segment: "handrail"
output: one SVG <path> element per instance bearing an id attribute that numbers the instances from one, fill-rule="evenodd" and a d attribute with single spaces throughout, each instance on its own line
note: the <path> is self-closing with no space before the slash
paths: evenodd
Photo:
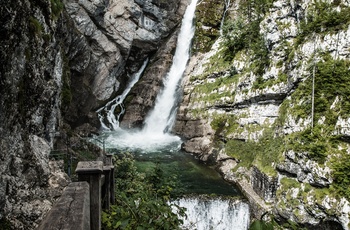
<path id="1" fill-rule="evenodd" d="M 101 221 L 102 209 L 107 210 L 110 208 L 110 204 L 115 204 L 115 191 L 114 168 L 111 154 L 107 154 L 101 159 L 97 159 L 97 161 L 79 161 L 75 172 L 78 176 L 78 182 L 72 182 L 66 187 L 62 195 L 42 221 L 37 229 L 39 230 L 68 229 L 81 230 L 86 229 L 97 230 L 101 230 Z"/>

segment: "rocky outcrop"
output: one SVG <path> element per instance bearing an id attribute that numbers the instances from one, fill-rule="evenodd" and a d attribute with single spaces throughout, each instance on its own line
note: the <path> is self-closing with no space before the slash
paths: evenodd
<path id="1" fill-rule="evenodd" d="M 164 62 L 157 63 L 155 54 L 164 41 L 169 41 L 169 54 L 174 46 L 171 42 L 188 1 L 172 0 L 165 3 L 161 1 L 134 1 L 130 0 L 120 1 L 63 1 L 29 0 L 17 1 L 2 3 L 0 7 L 1 33 L 0 44 L 0 121 L 0 225 L 9 223 L 14 229 L 34 229 L 59 195 L 69 179 L 61 170 L 64 165 L 49 161 L 49 155 L 58 142 L 57 136 L 64 129 L 70 132 L 72 126 L 79 135 L 87 136 L 99 123 L 94 111 L 116 94 L 127 81 L 128 74 L 135 72 L 146 57 L 153 55 L 155 73 L 157 69 L 156 64 L 163 66 Z M 77 144 L 73 147 L 86 149 L 86 144 L 82 145 L 72 139 L 80 137 L 76 136 L 69 139 Z"/>
<path id="2" fill-rule="evenodd" d="M 252 186 L 253 190 L 262 198 L 263 198 L 265 202 L 272 202 L 274 201 L 276 197 L 276 193 L 278 186 L 278 178 L 274 177 L 268 176 L 264 173 L 261 172 L 257 167 L 253 166 L 252 169 L 252 174 L 250 179 Z"/>
<path id="3" fill-rule="evenodd" d="M 69 60 L 72 99 L 65 115 L 66 120 L 75 128 L 87 122 L 99 126 L 95 111 L 113 97 L 126 84 L 128 75 L 136 71 L 146 57 L 154 54 L 169 36 L 173 34 L 184 12 L 187 1 L 175 0 L 164 4 L 158 1 L 135 1 L 131 0 L 115 1 L 94 1 L 85 0 L 81 1 L 67 1 L 66 9 L 71 18 L 78 33 L 69 32 L 66 47 Z"/>
<path id="4" fill-rule="evenodd" d="M 297 154 L 292 150 L 285 153 L 286 159 L 277 166 L 276 165 L 276 169 L 282 173 L 285 173 L 291 177 L 296 177 L 298 181 L 308 183 L 316 187 L 328 187 L 332 183 L 331 170 L 329 167 L 322 167 L 314 161 L 307 158 L 307 154 L 299 153 Z"/>
<path id="5" fill-rule="evenodd" d="M 141 80 L 139 80 L 138 84 L 134 86 L 128 95 L 126 100 L 129 101 L 127 105 L 125 114 L 124 114 L 120 123 L 120 127 L 125 128 L 129 128 L 142 127 L 144 119 L 148 113 L 154 106 L 157 95 L 163 86 L 163 78 L 167 73 L 171 65 L 173 56 L 174 50 L 176 46 L 177 34 L 173 34 L 166 43 L 163 44 L 155 55 L 155 57 L 150 62 L 149 67 L 145 71 L 143 75 Z"/>
<path id="6" fill-rule="evenodd" d="M 350 89 L 341 87 L 349 80 L 348 69 L 349 59 L 349 40 L 345 39 L 350 30 L 348 18 L 343 24 L 331 23 L 349 12 L 349 4 L 345 1 L 315 3 L 310 1 L 303 2 L 297 1 L 280 0 L 258 6 L 249 5 L 249 2 L 232 3 L 224 33 L 213 45 L 210 51 L 192 55 L 184 82 L 184 95 L 179 111 L 174 129 L 177 134 L 186 137 L 183 147 L 186 151 L 199 155 L 202 160 L 215 160 L 220 167 L 225 178 L 236 183 L 246 182 L 246 186 L 239 186 L 249 194 L 258 194 L 266 202 L 274 201 L 273 207 L 266 209 L 281 223 L 291 220 L 297 225 L 310 229 L 321 228 L 349 229 L 349 197 L 342 191 L 350 185 L 339 181 L 348 178 L 342 171 L 347 164 L 349 150 L 348 121 L 348 110 L 343 95 L 350 93 Z M 225 153 L 228 160 L 219 160 L 217 152 Z M 312 100 L 316 103 L 312 111 Z M 312 96 L 313 82 L 315 91 Z M 339 158 L 345 162 L 340 163 Z"/>
<path id="7" fill-rule="evenodd" d="M 61 190 L 65 187 L 69 178 L 60 170 L 64 165 L 49 161 L 49 155 L 54 143 L 54 136 L 62 120 L 60 111 L 63 73 L 63 50 L 55 36 L 56 32 L 60 34 L 58 17 L 62 9 L 63 5 L 53 6 L 53 2 L 41 1 L 11 1 L 0 5 L 1 34 L 0 61 L 0 91 L 1 95 L 0 102 L 0 145 L 1 149 L 0 156 L 0 215 L 1 225 L 5 222 L 10 222 L 13 229 L 32 229 L 51 207 L 53 201 L 61 194 Z"/>

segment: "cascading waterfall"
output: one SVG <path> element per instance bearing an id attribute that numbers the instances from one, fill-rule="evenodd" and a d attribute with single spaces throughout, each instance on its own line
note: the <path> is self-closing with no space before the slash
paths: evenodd
<path id="1" fill-rule="evenodd" d="M 107 132 L 103 132 L 98 138 L 104 140 L 107 148 L 111 148 L 126 151 L 130 150 L 141 155 L 150 155 L 151 158 L 159 154 L 172 161 L 171 153 L 175 153 L 179 154 L 181 143 L 181 139 L 177 136 L 169 134 L 175 119 L 178 96 L 177 90 L 181 79 L 184 73 L 189 57 L 191 43 L 194 33 L 193 21 L 197 0 L 192 0 L 185 13 L 178 38 L 176 50 L 171 67 L 164 80 L 164 88 L 157 97 L 154 108 L 146 118 L 143 130 L 124 130 L 119 127 L 118 116 L 114 117 L 114 111 L 117 106 L 122 106 L 123 101 L 132 87 L 141 75 L 147 63 L 146 61 L 143 66 L 134 77 L 124 92 L 98 111 L 100 118 L 101 124 Z M 249 209 L 248 204 L 242 201 L 223 198 L 213 197 L 192 196 L 182 198 L 173 202 L 187 209 L 186 214 L 188 218 L 184 220 L 183 229 L 218 229 L 222 230 L 227 229 L 244 230 L 248 229 L 249 223 Z M 231 0 L 226 0 L 226 10 Z"/>
<path id="2" fill-rule="evenodd" d="M 231 1 L 230 3 L 231 0 L 225 0 L 225 8 L 221 22 L 220 27 L 220 34 L 222 37 L 223 33 L 222 29 L 224 24 L 224 23 L 227 12 L 229 9 L 230 5 Z"/>
<path id="3" fill-rule="evenodd" d="M 123 105 L 123 102 L 126 97 L 130 91 L 131 89 L 139 79 L 143 72 L 148 62 L 148 57 L 144 62 L 140 69 L 136 73 L 131 76 L 131 79 L 127 86 L 121 95 L 119 95 L 112 100 L 108 102 L 105 106 L 96 111 L 98 115 L 101 125 L 104 130 L 117 130 L 119 127 L 119 118 L 125 111 L 125 109 Z M 117 116 L 116 118 L 115 114 L 115 110 L 117 106 L 120 106 L 120 111 Z"/>
<path id="4" fill-rule="evenodd" d="M 175 110 L 177 98 L 176 90 L 185 70 L 188 60 L 189 60 L 191 43 L 194 33 L 193 19 L 195 11 L 197 0 L 193 0 L 191 4 L 188 6 L 182 21 L 182 25 L 177 42 L 177 46 L 173 60 L 173 63 L 165 79 L 164 84 L 164 88 L 161 92 L 157 97 L 154 109 L 145 120 L 145 127 L 144 129 L 146 133 L 162 133 L 166 132 L 171 129 L 176 114 Z"/>
<path id="5" fill-rule="evenodd" d="M 241 200 L 235 200 L 228 198 L 223 198 L 219 197 L 213 198 L 205 197 L 199 196 L 201 197 L 185 197 L 177 200 L 173 202 L 179 206 L 187 209 L 186 212 L 187 218 L 184 218 L 182 228 L 184 229 L 188 229 L 205 230 L 209 229 L 232 230 L 245 230 L 249 228 L 250 219 L 249 210 L 249 205 Z"/>
<path id="6" fill-rule="evenodd" d="M 112 129 L 116 132 L 107 134 L 105 142 L 112 146 L 124 149 L 138 149 L 144 151 L 144 152 L 165 149 L 169 150 L 169 146 L 172 146 L 176 152 L 182 143 L 179 137 L 169 134 L 170 131 L 175 119 L 178 96 L 177 90 L 181 79 L 186 68 L 187 63 L 189 59 L 191 43 L 194 33 L 194 28 L 193 21 L 197 0 L 193 0 L 187 8 L 183 18 L 172 65 L 163 82 L 164 88 L 156 98 L 155 107 L 145 119 L 145 127 L 141 130 L 123 130 L 117 126 L 117 121 L 110 115 L 108 120 L 112 125 Z M 109 130 L 111 130 L 106 124 L 101 125 Z M 114 113 L 108 110 L 108 114 L 113 114 Z"/>

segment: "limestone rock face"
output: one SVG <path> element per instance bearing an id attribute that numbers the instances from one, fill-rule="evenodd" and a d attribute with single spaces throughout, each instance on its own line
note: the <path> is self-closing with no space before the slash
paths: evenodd
<path id="1" fill-rule="evenodd" d="M 146 57 L 152 56 L 154 61 L 147 81 L 152 85 L 154 81 L 151 75 L 160 79 L 158 69 L 164 72 L 171 53 L 175 45 L 171 42 L 176 35 L 176 29 L 188 3 L 188 0 L 174 0 L 165 2 L 152 0 L 140 1 L 127 0 L 117 1 L 95 1 L 81 0 L 77 1 L 16 0 L 2 3 L 0 7 L 1 34 L 0 41 L 0 150 L 0 224 L 7 221 L 16 229 L 34 229 L 70 180 L 62 170 L 63 164 L 49 161 L 49 156 L 55 142 L 56 135 L 65 127 L 75 128 L 80 135 L 85 135 L 99 125 L 95 111 L 125 86 L 128 74 L 135 72 Z M 163 45 L 166 40 L 169 47 L 163 61 L 158 63 L 155 54 Z"/>
<path id="2" fill-rule="evenodd" d="M 61 170 L 63 166 L 49 160 L 49 154 L 52 148 L 55 134 L 62 120 L 61 113 L 61 99 L 64 58 L 64 52 L 54 34 L 61 32 L 59 22 L 56 15 L 51 11 L 51 5 L 46 1 L 11 1 L 0 5 L 0 19 L 2 23 L 1 29 L 0 66 L 0 149 L 0 218 L 1 222 L 5 220 L 10 222 L 14 229 L 33 229 L 44 215 L 51 207 L 56 197 L 60 196 L 62 190 L 70 179 Z"/>
<path id="3" fill-rule="evenodd" d="M 173 34 L 183 14 L 188 1 L 184 0 L 173 0 L 164 4 L 157 1 L 136 1 L 132 0 L 114 1 L 92 1 L 88 0 L 74 1 L 66 2 L 66 9 L 78 33 L 72 31 L 67 35 L 71 38 L 66 39 L 66 52 L 69 57 L 69 63 L 71 75 L 71 82 L 72 100 L 64 116 L 71 126 L 77 127 L 86 123 L 91 123 L 99 127 L 94 111 L 103 105 L 117 93 L 127 81 L 127 75 L 136 71 L 146 57 L 156 52 L 168 37 Z"/>
<path id="4" fill-rule="evenodd" d="M 209 51 L 195 53 L 191 58 L 183 84 L 184 92 L 182 102 L 178 110 L 177 120 L 173 132 L 185 138 L 183 149 L 197 155 L 203 160 L 216 161 L 224 177 L 239 184 L 252 196 L 259 196 L 266 201 L 275 203 L 267 206 L 266 210 L 279 219 L 281 223 L 291 219 L 300 226 L 312 229 L 322 228 L 349 229 L 349 201 L 336 196 L 331 188 L 335 185 L 334 173 L 338 159 L 347 159 L 350 152 L 347 103 L 344 95 L 350 93 L 348 88 L 344 94 L 340 92 L 343 84 L 348 81 L 349 74 L 342 74 L 336 70 L 332 73 L 326 74 L 327 69 L 338 69 L 344 63 L 343 73 L 348 73 L 350 40 L 345 38 L 349 35 L 350 28 L 348 23 L 336 25 L 322 24 L 325 17 L 319 17 L 320 12 L 338 17 L 349 10 L 349 2 L 341 0 L 336 3 L 322 2 L 328 6 L 321 11 L 320 6 L 311 1 L 299 1 L 279 0 L 261 7 L 262 11 L 255 15 L 257 9 L 253 6 L 236 2 L 232 3 L 228 12 L 226 32 L 216 40 Z M 240 37 L 247 27 L 252 28 L 252 22 L 258 14 L 257 26 L 254 30 L 254 39 L 249 40 L 249 34 Z M 236 160 L 221 161 L 217 152 L 223 153 Z M 312 78 L 315 74 L 315 95 L 312 99 Z M 340 86 L 335 88 L 323 84 L 329 81 Z M 311 28 L 311 18 L 320 24 Z M 317 102 L 312 112 L 313 99 Z M 253 201 L 258 206 L 265 206 Z M 326 99 L 325 94 L 332 95 Z M 336 84 L 335 79 L 340 79 Z"/>
<path id="5" fill-rule="evenodd" d="M 161 46 L 155 57 L 150 60 L 149 67 L 145 71 L 142 78 L 131 90 L 128 96 L 127 100 L 131 100 L 127 105 L 126 111 L 120 123 L 120 127 L 125 128 L 133 128 L 142 126 L 144 120 L 147 114 L 154 106 L 157 95 L 163 86 L 163 78 L 167 73 L 172 63 L 173 54 L 177 39 L 177 34 L 175 34 L 170 37 L 168 41 Z"/>

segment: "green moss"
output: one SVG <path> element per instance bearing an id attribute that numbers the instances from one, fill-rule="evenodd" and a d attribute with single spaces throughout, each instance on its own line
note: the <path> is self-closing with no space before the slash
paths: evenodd
<path id="1" fill-rule="evenodd" d="M 53 15 L 53 19 L 57 19 L 62 11 L 64 7 L 64 5 L 61 0 L 50 0 L 51 6 L 51 10 Z"/>
<path id="2" fill-rule="evenodd" d="M 196 28 L 193 48 L 195 52 L 205 52 L 209 51 L 211 47 L 217 38 L 221 34 L 219 33 L 221 21 L 224 9 L 224 1 L 208 0 L 202 0 L 196 9 Z"/>
<path id="3" fill-rule="evenodd" d="M 30 16 L 29 19 L 29 28 L 30 32 L 34 35 L 36 35 L 40 36 L 43 31 L 43 27 L 39 21 L 39 20 L 34 17 Z"/>

